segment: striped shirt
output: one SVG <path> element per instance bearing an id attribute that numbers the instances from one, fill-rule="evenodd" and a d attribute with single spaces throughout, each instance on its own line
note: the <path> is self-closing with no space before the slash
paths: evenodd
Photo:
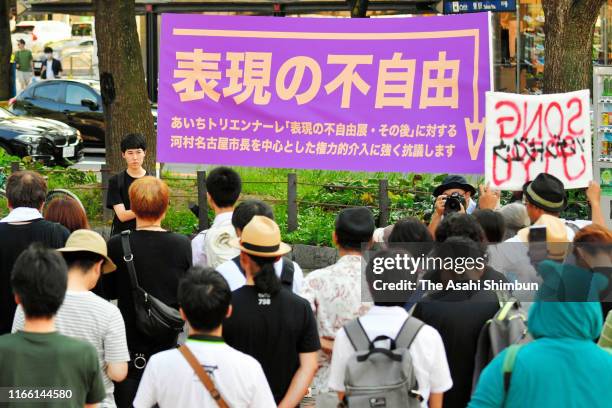
<path id="1" fill-rule="evenodd" d="M 107 396 L 101 406 L 105 408 L 116 407 L 113 396 L 114 385 L 106 372 L 106 363 L 116 363 L 130 361 L 123 318 L 118 308 L 109 302 L 89 291 L 67 291 L 64 301 L 56 316 L 55 323 L 56 328 L 61 334 L 84 340 L 92 344 L 97 351 Z M 13 322 L 12 333 L 23 329 L 25 324 L 23 310 L 19 304 Z"/>

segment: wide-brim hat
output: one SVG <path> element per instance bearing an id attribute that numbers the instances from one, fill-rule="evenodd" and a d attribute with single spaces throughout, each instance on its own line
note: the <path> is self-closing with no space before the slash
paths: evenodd
<path id="1" fill-rule="evenodd" d="M 443 180 L 442 184 L 435 188 L 433 192 L 433 196 L 437 197 L 445 191 L 449 189 L 458 188 L 471 193 L 472 197 L 477 193 L 474 187 L 468 183 L 464 176 L 456 175 L 449 175 Z"/>
<path id="2" fill-rule="evenodd" d="M 557 217 L 548 214 L 544 214 L 532 225 L 537 226 L 546 226 L 546 243 L 549 257 L 553 259 L 563 259 L 567 255 L 569 248 L 569 241 L 567 233 L 567 229 L 564 221 Z M 529 234 L 530 226 L 517 231 L 518 238 L 523 242 L 529 242 Z"/>
<path id="3" fill-rule="evenodd" d="M 99 234 L 90 230 L 81 229 L 75 231 L 71 234 L 66 242 L 65 247 L 58 249 L 58 251 L 63 253 L 74 252 L 89 252 L 97 254 L 103 257 L 104 261 L 102 265 L 102 273 L 105 274 L 116 270 L 116 266 L 107 254 L 107 245 L 103 237 Z"/>
<path id="4" fill-rule="evenodd" d="M 274 258 L 284 255 L 291 251 L 291 247 L 281 241 L 281 235 L 279 227 L 274 221 L 267 217 L 263 216 L 254 216 L 248 224 L 243 228 L 240 239 L 234 239 L 229 242 L 231 246 L 237 248 L 246 253 L 254 256 Z"/>
<path id="5" fill-rule="evenodd" d="M 560 212 L 565 209 L 567 202 L 567 198 L 563 182 L 554 176 L 547 173 L 540 173 L 533 181 L 525 183 L 523 187 L 523 192 L 527 201 L 537 207 L 549 212 Z"/>

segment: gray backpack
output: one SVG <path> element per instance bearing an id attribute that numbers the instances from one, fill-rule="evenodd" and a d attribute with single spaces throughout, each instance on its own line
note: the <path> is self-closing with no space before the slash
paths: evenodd
<path id="1" fill-rule="evenodd" d="M 423 399 L 418 393 L 418 385 L 411 357 L 408 349 L 424 323 L 413 317 L 409 317 L 402 326 L 396 339 L 392 339 L 386 336 L 380 336 L 370 341 L 359 320 L 355 319 L 343 327 L 356 352 L 351 357 L 347 365 L 345 373 L 345 396 L 344 403 L 350 408 L 392 408 L 399 407 L 414 408 L 419 407 Z M 391 348 L 382 348 L 376 347 L 375 343 L 388 339 Z"/>
<path id="2" fill-rule="evenodd" d="M 527 319 L 518 301 L 508 293 L 504 292 L 496 292 L 500 308 L 492 318 L 486 322 L 480 332 L 477 344 L 473 377 L 472 391 L 474 391 L 478 382 L 479 377 L 484 369 L 496 355 L 509 346 L 526 343 L 532 340 L 527 328 Z"/>

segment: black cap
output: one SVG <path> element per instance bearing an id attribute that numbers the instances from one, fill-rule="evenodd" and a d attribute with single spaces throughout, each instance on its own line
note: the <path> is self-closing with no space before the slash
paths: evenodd
<path id="1" fill-rule="evenodd" d="M 371 239 L 375 229 L 375 221 L 372 213 L 368 208 L 362 207 L 344 209 L 337 215 L 335 226 L 336 231 L 349 235 L 355 239 L 363 242 L 367 242 Z"/>
<path id="2" fill-rule="evenodd" d="M 436 197 L 442 194 L 444 191 L 449 189 L 458 188 L 471 193 L 472 196 L 475 195 L 476 191 L 474 187 L 468 183 L 464 176 L 457 175 L 448 175 L 443 181 L 441 185 L 436 188 L 433 192 L 433 196 Z"/>
<path id="3" fill-rule="evenodd" d="M 523 191 L 527 200 L 533 205 L 546 211 L 551 212 L 560 212 L 566 207 L 567 199 L 564 186 L 561 180 L 547 173 L 541 173 L 532 181 L 526 183 L 523 187 Z"/>

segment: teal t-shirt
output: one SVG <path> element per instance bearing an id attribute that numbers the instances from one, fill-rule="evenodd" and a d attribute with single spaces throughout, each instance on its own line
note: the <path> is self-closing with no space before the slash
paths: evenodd
<path id="1" fill-rule="evenodd" d="M 39 397 L 36 403 L 14 398 L 19 394 L 12 392 L 13 399 L 8 402 L 0 402 L 0 407 L 18 407 L 32 406 L 50 408 L 81 408 L 86 404 L 100 403 L 105 397 L 105 390 L 95 349 L 92 345 L 83 341 L 62 335 L 56 332 L 50 333 L 33 333 L 20 331 L 16 333 L 0 336 L 0 387 L 5 388 L 4 394 L 8 393 L 7 388 L 31 389 L 34 393 L 38 390 Z M 53 395 L 46 392 L 50 390 L 64 390 Z M 3 401 L 7 401 L 7 395 L 3 395 Z M 40 394 L 44 388 L 45 394 Z"/>

